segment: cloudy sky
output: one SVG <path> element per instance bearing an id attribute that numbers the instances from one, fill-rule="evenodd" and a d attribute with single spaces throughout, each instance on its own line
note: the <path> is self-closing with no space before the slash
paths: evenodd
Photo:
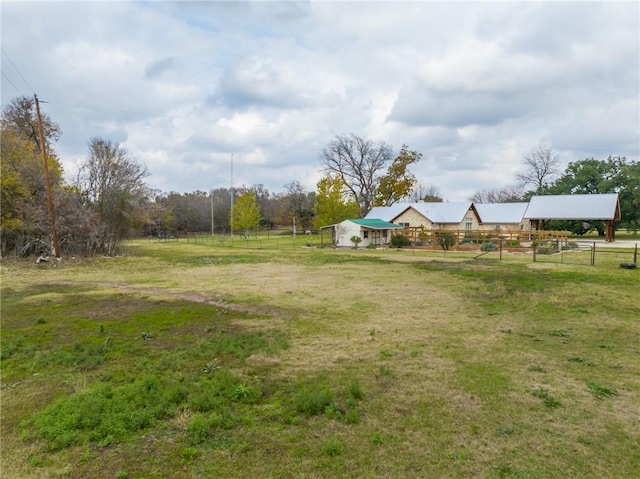
<path id="1" fill-rule="evenodd" d="M 96 136 L 117 141 L 149 169 L 148 185 L 166 192 L 186 192 L 231 186 L 262 184 L 274 193 L 284 191 L 284 185 L 297 180 L 312 192 L 321 176 L 320 151 L 337 135 L 350 133 L 392 145 L 397 152 L 404 143 L 424 156 L 413 170 L 420 181 L 437 186 L 447 201 L 462 201 L 480 189 L 511 185 L 526 153 L 540 144 L 552 147 L 562 162 L 619 154 L 638 161 L 640 146 L 640 6 L 639 2 L 374 2 L 370 1 L 318 2 L 133 2 L 3 1 L 1 5 L 2 37 L 2 105 L 19 95 L 38 96 L 46 113 L 61 126 L 63 134 L 56 148 L 70 177 L 86 156 L 88 140 Z"/>

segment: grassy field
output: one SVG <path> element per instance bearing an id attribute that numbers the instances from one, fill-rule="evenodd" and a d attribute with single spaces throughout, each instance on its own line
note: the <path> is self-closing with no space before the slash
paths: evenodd
<path id="1" fill-rule="evenodd" d="M 640 271 L 621 269 L 618 263 L 631 261 L 631 249 L 600 256 L 594 266 L 532 262 L 531 255 L 488 255 L 473 260 L 478 254 L 324 249 L 300 247 L 316 239 L 300 239 L 296 248 L 271 247 L 276 239 L 265 240 L 258 250 L 222 242 L 134 242 L 121 258 L 66 259 L 60 263 L 35 266 L 32 261 L 2 261 L 2 353 L 1 465 L 3 478 L 429 478 L 628 478 L 640 476 Z"/>

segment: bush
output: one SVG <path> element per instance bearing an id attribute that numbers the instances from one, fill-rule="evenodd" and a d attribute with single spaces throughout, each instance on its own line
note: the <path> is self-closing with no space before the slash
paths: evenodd
<path id="1" fill-rule="evenodd" d="M 410 246 L 411 242 L 409 238 L 407 236 L 400 234 L 396 234 L 391 237 L 391 239 L 390 243 L 392 247 L 400 248 L 408 246 Z"/>
<path id="2" fill-rule="evenodd" d="M 495 251 L 498 248 L 496 244 L 492 242 L 486 242 L 481 245 L 481 250 L 485 252 Z"/>
<path id="3" fill-rule="evenodd" d="M 452 233 L 446 232 L 444 233 L 437 233 L 436 237 L 438 245 L 445 251 L 449 250 L 453 246 L 455 245 L 456 241 L 456 236 Z"/>

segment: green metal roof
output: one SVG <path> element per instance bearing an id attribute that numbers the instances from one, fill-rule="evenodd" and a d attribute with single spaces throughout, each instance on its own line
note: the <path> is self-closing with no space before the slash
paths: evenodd
<path id="1" fill-rule="evenodd" d="M 372 229 L 393 229 L 402 228 L 402 226 L 384 221 L 380 219 L 350 219 L 350 221 L 359 225 Z"/>

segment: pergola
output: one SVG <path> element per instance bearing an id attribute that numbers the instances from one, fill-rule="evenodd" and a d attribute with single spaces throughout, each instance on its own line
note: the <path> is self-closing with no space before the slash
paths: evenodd
<path id="1" fill-rule="evenodd" d="M 583 221 L 591 223 L 597 221 L 604 223 L 605 227 L 605 241 L 610 242 L 615 242 L 616 221 L 620 220 L 620 207 L 618 194 L 586 194 L 582 195 L 545 195 L 532 197 L 524 217 L 530 220 L 532 229 L 544 229 L 544 222 L 554 220 L 567 221 Z"/>

